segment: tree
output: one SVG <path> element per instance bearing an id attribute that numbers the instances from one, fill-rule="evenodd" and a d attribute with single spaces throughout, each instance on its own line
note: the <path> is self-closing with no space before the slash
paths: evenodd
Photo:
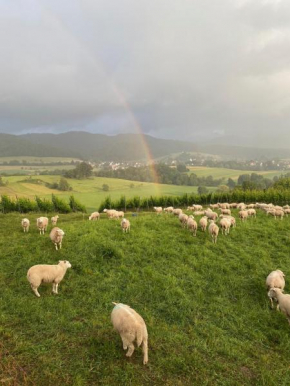
<path id="1" fill-rule="evenodd" d="M 70 178 L 75 178 L 80 179 L 89 178 L 92 174 L 93 167 L 89 164 L 85 162 L 80 162 L 82 163 L 77 164 L 76 168 L 72 170 L 70 170 L 65 173 L 65 177 Z"/>
<path id="2" fill-rule="evenodd" d="M 199 186 L 198 189 L 198 194 L 201 194 L 199 195 L 203 194 L 207 194 L 208 193 L 208 189 L 204 186 Z"/>
<path id="3" fill-rule="evenodd" d="M 109 191 L 109 185 L 105 184 L 103 184 L 102 187 L 103 191 Z"/>
<path id="4" fill-rule="evenodd" d="M 229 178 L 227 184 L 227 185 L 230 189 L 234 189 L 236 185 L 236 182 L 231 178 Z"/>
<path id="5" fill-rule="evenodd" d="M 229 187 L 226 185 L 219 185 L 217 189 L 217 192 L 222 192 L 224 193 L 229 191 Z"/>
<path id="6" fill-rule="evenodd" d="M 72 188 L 69 184 L 67 180 L 63 177 L 62 177 L 59 182 L 58 186 L 58 190 L 64 191 L 68 191 L 72 190 Z"/>
<path id="7" fill-rule="evenodd" d="M 176 168 L 177 170 L 178 171 L 182 173 L 183 173 L 188 171 L 188 169 L 187 169 L 185 164 L 179 163 L 181 164 L 178 164 Z"/>

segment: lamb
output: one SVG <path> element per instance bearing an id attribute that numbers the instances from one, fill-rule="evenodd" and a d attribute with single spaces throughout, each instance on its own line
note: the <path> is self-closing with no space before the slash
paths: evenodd
<path id="1" fill-rule="evenodd" d="M 59 261 L 59 265 L 37 265 L 33 266 L 28 270 L 27 274 L 27 278 L 30 283 L 32 289 L 36 296 L 41 297 L 38 291 L 38 287 L 39 287 L 41 283 L 53 283 L 52 288 L 52 293 L 58 294 L 58 286 L 64 277 L 68 268 L 71 268 L 71 265 L 69 261 Z"/>
<path id="2" fill-rule="evenodd" d="M 285 285 L 285 278 L 284 280 L 285 274 L 280 270 L 274 270 L 276 271 L 273 271 L 267 276 L 266 280 L 266 284 L 267 290 L 270 290 L 272 288 L 280 288 L 283 292 Z M 271 306 L 273 309 L 273 298 L 271 297 L 270 296 Z"/>
<path id="3" fill-rule="evenodd" d="M 278 301 L 278 305 L 277 309 L 280 309 L 286 316 L 288 320 L 288 321 L 290 325 L 290 295 L 288 294 L 283 294 L 281 289 L 279 288 L 271 288 L 268 293 L 268 295 L 270 299 L 274 299 Z"/>
<path id="4" fill-rule="evenodd" d="M 217 239 L 219 231 L 219 227 L 215 224 L 214 220 L 210 220 L 210 223 L 208 229 L 210 235 L 211 235 L 213 243 L 216 243 L 217 241 Z"/>
<path id="5" fill-rule="evenodd" d="M 94 220 L 92 221 L 96 220 L 99 220 L 100 218 L 100 213 L 98 212 L 94 212 L 90 214 L 92 215 L 89 216 L 89 220 Z"/>
<path id="6" fill-rule="evenodd" d="M 222 218 L 220 221 L 221 231 L 222 229 L 222 234 L 226 234 L 225 235 L 229 234 L 230 226 L 231 228 L 231 223 L 230 219 L 226 218 Z"/>
<path id="7" fill-rule="evenodd" d="M 130 221 L 125 218 L 123 218 L 121 222 L 121 227 L 123 231 L 123 232 L 128 233 L 126 232 L 130 232 Z"/>
<path id="8" fill-rule="evenodd" d="M 57 223 L 59 216 L 57 215 L 53 217 L 52 216 L 51 221 L 51 222 L 54 227 Z"/>
<path id="9" fill-rule="evenodd" d="M 162 213 L 162 207 L 153 207 L 154 210 L 157 214 L 158 215 Z"/>
<path id="10" fill-rule="evenodd" d="M 187 215 L 183 213 L 182 212 L 179 216 L 179 220 L 183 228 L 184 226 L 185 228 L 188 219 L 188 215 Z"/>
<path id="11" fill-rule="evenodd" d="M 245 221 L 247 219 L 248 215 L 248 211 L 246 210 L 243 210 L 239 211 L 239 218 L 242 220 L 240 221 Z"/>
<path id="12" fill-rule="evenodd" d="M 206 231 L 207 226 L 208 224 L 208 220 L 207 216 L 205 216 L 201 218 L 199 222 L 199 225 L 201 229 L 203 232 Z"/>
<path id="13" fill-rule="evenodd" d="M 65 233 L 60 228 L 56 227 L 55 227 L 51 230 L 50 234 L 50 238 L 53 243 L 54 243 L 56 250 L 58 250 L 58 246 L 60 250 L 62 246 L 62 240 Z"/>
<path id="14" fill-rule="evenodd" d="M 197 223 L 194 219 L 193 216 L 189 216 L 191 217 L 188 217 L 187 223 L 187 227 L 193 234 L 193 236 L 196 236 L 197 230 Z"/>
<path id="15" fill-rule="evenodd" d="M 48 218 L 46 217 L 39 217 L 41 218 L 37 218 L 37 226 L 40 232 L 40 234 L 44 234 L 47 229 L 48 223 Z"/>
<path id="16" fill-rule="evenodd" d="M 136 340 L 138 348 L 142 343 L 143 357 L 143 365 L 147 364 L 148 360 L 148 337 L 147 328 L 144 319 L 133 309 L 129 306 L 121 303 L 113 303 L 115 306 L 112 311 L 111 316 L 111 320 L 115 330 L 120 333 L 121 338 L 123 343 L 123 349 L 128 350 L 126 354 L 127 357 L 131 357 L 135 349 L 134 344 Z"/>
<path id="17" fill-rule="evenodd" d="M 210 211 L 206 210 L 204 213 L 208 218 L 208 219 L 216 221 L 216 220 L 218 216 L 219 215 L 215 212 Z"/>
<path id="18" fill-rule="evenodd" d="M 21 224 L 24 232 L 28 232 L 29 231 L 30 223 L 29 219 L 25 218 L 23 220 L 22 218 Z"/>

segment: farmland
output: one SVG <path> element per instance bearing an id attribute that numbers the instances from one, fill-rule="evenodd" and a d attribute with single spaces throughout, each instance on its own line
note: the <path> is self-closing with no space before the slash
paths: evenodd
<path id="1" fill-rule="evenodd" d="M 227 178 L 232 178 L 233 180 L 237 180 L 239 176 L 239 175 L 246 174 L 256 173 L 270 179 L 276 176 L 280 176 L 284 172 L 280 170 L 272 171 L 274 170 L 264 171 L 258 171 L 258 172 L 246 170 L 238 170 L 222 168 L 213 168 L 197 166 L 195 167 L 188 167 L 189 171 L 189 173 L 194 173 L 199 177 L 206 177 L 210 175 L 212 175 L 214 179 L 222 178 L 229 179 Z"/>
<path id="2" fill-rule="evenodd" d="M 8 181 L 8 185 L 4 187 L 0 187 L 0 195 L 5 194 L 13 197 L 17 196 L 21 196 L 29 198 L 33 198 L 37 195 L 44 198 L 50 197 L 52 193 L 56 194 L 66 199 L 72 194 L 86 206 L 90 210 L 97 209 L 102 200 L 109 195 L 114 199 L 119 198 L 122 194 L 129 198 L 135 196 L 148 197 L 152 195 L 171 195 L 175 196 L 187 193 L 197 192 L 197 188 L 188 186 L 166 185 L 149 183 L 134 181 L 96 177 L 84 180 L 70 179 L 68 181 L 73 188 L 73 192 L 61 192 L 57 190 L 53 190 L 48 188 L 43 184 L 38 185 L 27 182 L 22 182 L 24 177 L 18 176 L 4 177 L 4 181 Z M 59 176 L 36 176 L 42 181 L 51 183 L 59 180 Z M 109 191 L 104 191 L 102 187 L 106 183 L 109 187 Z"/>
<path id="3" fill-rule="evenodd" d="M 1 350 L 0 379 L 3 384 L 14 385 L 183 385 L 273 385 L 290 383 L 289 359 L 290 347 L 288 322 L 283 314 L 270 309 L 264 285 L 266 276 L 273 269 L 282 269 L 286 275 L 286 293 L 290 291 L 288 279 L 290 275 L 288 260 L 290 241 L 289 233 L 290 217 L 277 222 L 259 211 L 257 219 L 251 219 L 232 230 L 229 236 L 220 235 L 216 246 L 211 242 L 208 233 L 198 232 L 196 239 L 186 230 L 181 228 L 177 219 L 166 215 L 158 216 L 148 213 L 135 217 L 127 215 L 131 222 L 131 234 L 122 234 L 118 221 L 108 220 L 103 216 L 99 222 L 90 222 L 77 214 L 61 215 L 59 225 L 66 233 L 61 251 L 55 251 L 47 235 L 41 237 L 34 226 L 37 214 L 29 215 L 32 223 L 30 233 L 23 234 L 20 224 L 21 216 L 16 214 L 0 215 L 1 290 L 0 315 L 0 346 Z M 131 359 L 126 358 L 119 335 L 113 331 L 110 320 L 113 301 L 129 304 L 145 318 L 149 335 L 149 364 L 143 367 L 141 349 L 136 350 Z M 30 266 L 41 263 L 54 264 L 61 259 L 70 261 L 72 265 L 60 286 L 58 296 L 51 295 L 51 286 L 42 285 L 39 290 L 41 298 L 35 298 L 26 279 L 26 272 Z"/>

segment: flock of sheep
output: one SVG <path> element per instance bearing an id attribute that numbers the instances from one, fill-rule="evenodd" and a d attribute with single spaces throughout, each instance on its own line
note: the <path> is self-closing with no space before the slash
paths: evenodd
<path id="1" fill-rule="evenodd" d="M 218 238 L 219 230 L 225 235 L 229 234 L 230 228 L 236 226 L 236 218 L 232 216 L 231 209 L 239 209 L 238 215 L 241 221 L 245 221 L 248 217 L 256 217 L 256 209 L 261 209 L 276 219 L 278 216 L 282 220 L 284 216 L 290 214 L 290 206 L 287 205 L 283 207 L 270 204 L 261 204 L 259 203 L 247 205 L 243 203 L 220 203 L 211 205 L 206 210 L 200 205 L 192 205 L 186 209 L 193 212 L 193 215 L 186 215 L 182 209 L 170 207 L 165 208 L 159 207 L 153 207 L 158 216 L 164 212 L 176 216 L 179 220 L 182 226 L 192 232 L 193 236 L 197 235 L 198 226 L 204 233 L 207 228 L 213 242 L 216 243 Z M 128 350 L 126 356 L 129 357 L 134 353 L 134 342 L 137 342 L 138 347 L 142 344 L 144 365 L 148 362 L 148 335 L 146 325 L 142 317 L 135 311 L 127 305 L 120 303 L 113 303 L 115 306 L 111 314 L 111 320 L 115 329 L 119 332 L 123 343 L 124 350 Z M 40 298 L 38 287 L 43 283 L 52 283 L 52 292 L 58 295 L 58 287 L 65 275 L 67 270 L 71 265 L 69 261 L 59 261 L 58 265 L 44 265 L 44 264 L 32 266 L 27 273 L 27 278 L 35 295 Z M 287 317 L 290 325 L 290 295 L 283 294 L 283 290 L 285 286 L 284 275 L 282 271 L 278 270 L 270 273 L 266 280 L 266 285 L 268 289 L 268 295 L 273 309 L 273 300 L 278 302 L 277 309 L 280 309 Z M 56 226 L 59 216 L 55 216 L 51 218 L 51 223 L 53 227 L 50 233 L 50 238 L 55 246 L 56 250 L 61 249 L 64 232 Z M 121 223 L 121 229 L 125 232 L 130 232 L 130 221 L 124 218 L 124 212 L 111 209 L 103 209 L 109 219 L 117 219 L 122 218 Z M 41 234 L 44 234 L 48 226 L 48 217 L 41 217 L 37 219 L 37 227 Z M 30 225 L 29 219 L 24 218 L 21 223 L 24 232 L 28 232 Z M 94 212 L 89 216 L 89 220 L 100 220 L 100 212 Z M 198 222 L 195 220 L 194 216 L 202 216 Z M 217 209 L 220 213 L 213 211 Z"/>

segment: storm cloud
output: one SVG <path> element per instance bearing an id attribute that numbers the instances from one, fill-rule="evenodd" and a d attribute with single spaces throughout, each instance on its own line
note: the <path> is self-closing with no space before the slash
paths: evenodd
<path id="1" fill-rule="evenodd" d="M 281 0 L 226 0 L 222 1 L 202 0 L 73 0 L 66 2 L 51 0 L 16 0 L 12 2 L 0 0 L 0 44 L 1 48 L 0 69 L 0 132 L 14 133 L 37 132 L 62 132 L 70 130 L 84 130 L 98 133 L 111 134 L 142 131 L 157 137 L 185 139 L 193 141 L 206 141 L 214 137 L 233 138 L 248 144 L 290 147 L 290 24 L 290 2 Z"/>

